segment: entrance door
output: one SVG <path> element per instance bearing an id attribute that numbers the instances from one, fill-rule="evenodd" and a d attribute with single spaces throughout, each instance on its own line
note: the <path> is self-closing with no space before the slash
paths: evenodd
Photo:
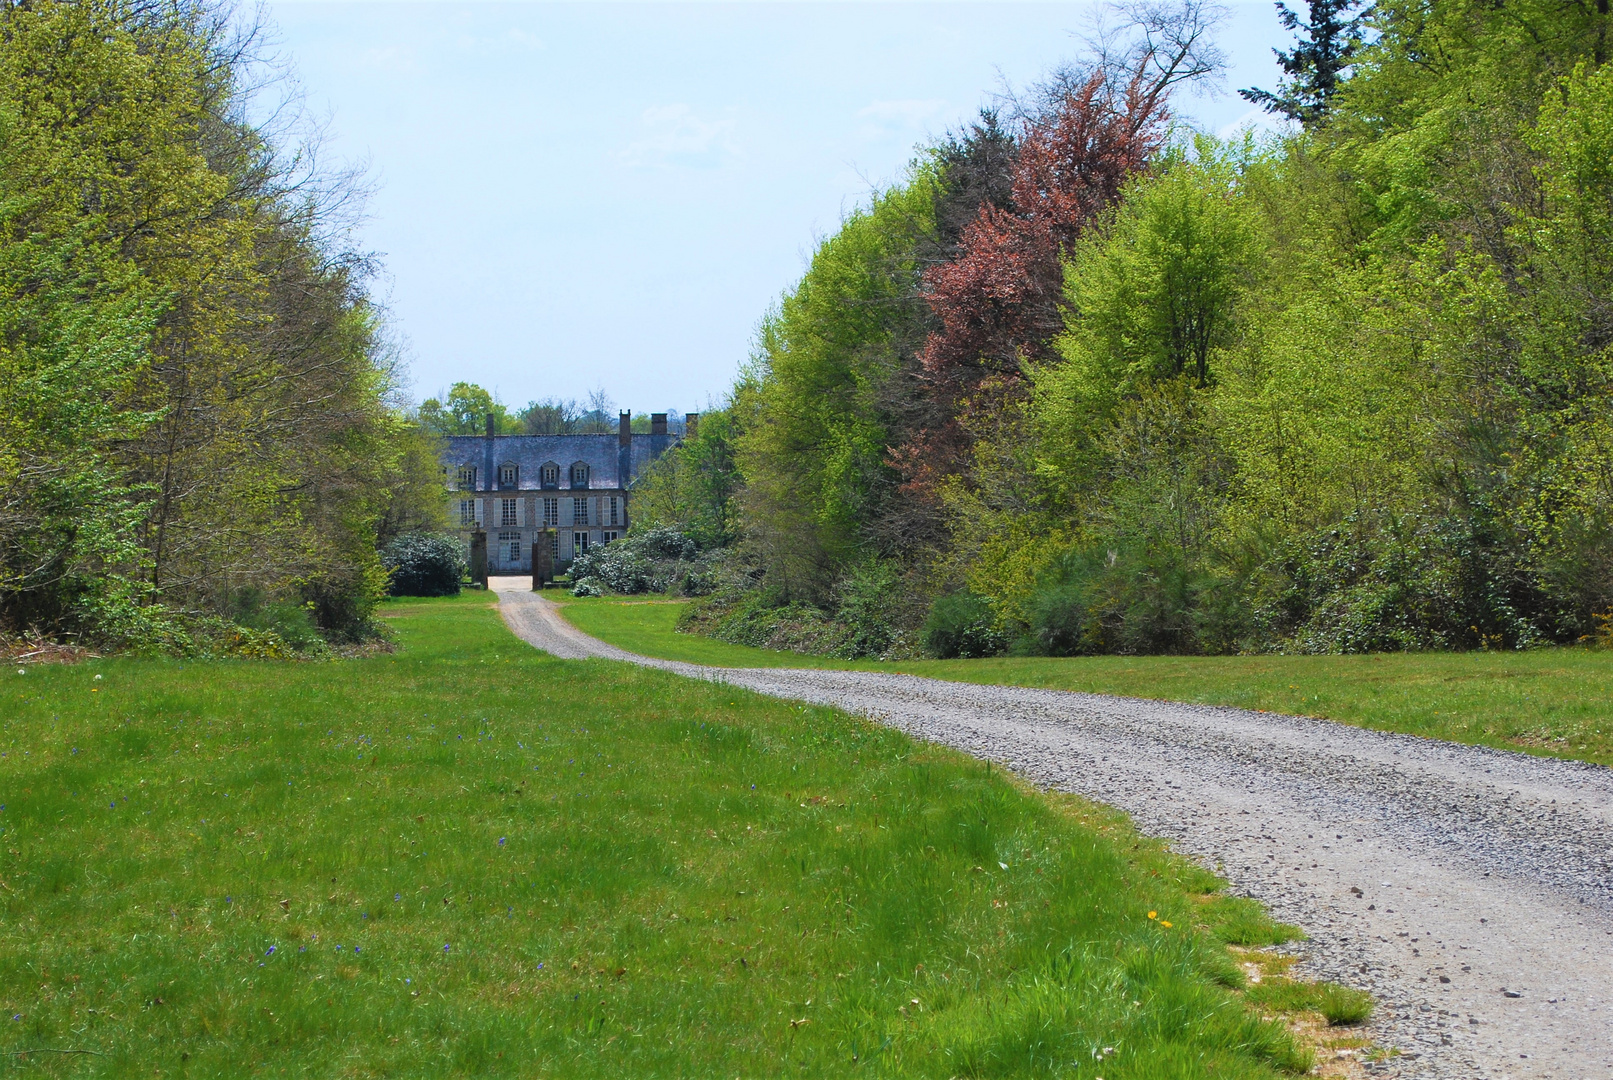
<path id="1" fill-rule="evenodd" d="M 520 572 L 523 568 L 523 555 L 520 531 L 515 531 L 500 532 L 498 546 L 495 556 L 498 565 L 498 569 L 511 572 Z"/>

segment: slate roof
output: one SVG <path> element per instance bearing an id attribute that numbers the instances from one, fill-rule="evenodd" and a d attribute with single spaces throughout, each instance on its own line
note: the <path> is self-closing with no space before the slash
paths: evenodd
<path id="1" fill-rule="evenodd" d="M 550 490 L 570 490 L 570 468 L 580 460 L 589 466 L 588 490 L 616 490 L 629 487 L 649 464 L 679 440 L 675 435 L 631 434 L 629 447 L 620 447 L 618 434 L 550 435 L 448 436 L 441 460 L 449 470 L 450 482 L 459 466 L 469 464 L 477 467 L 477 490 L 498 490 L 497 471 L 501 465 L 512 462 L 518 466 L 517 491 L 543 490 L 540 480 L 542 466 L 550 462 L 560 467 L 559 484 Z"/>

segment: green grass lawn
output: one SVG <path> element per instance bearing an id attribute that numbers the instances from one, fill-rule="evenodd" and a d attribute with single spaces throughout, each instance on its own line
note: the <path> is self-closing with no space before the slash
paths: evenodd
<path id="1" fill-rule="evenodd" d="M 580 628 L 614 644 L 647 655 L 725 666 L 831 667 L 897 671 L 967 682 L 1040 687 L 1220 705 L 1321 717 L 1363 726 L 1613 765 L 1613 651 L 1576 648 L 1541 649 L 1524 652 L 1428 653 L 1328 656 L 1007 658 L 886 663 L 847 662 L 733 645 L 673 631 L 682 604 L 595 600 L 566 602 L 565 615 Z"/>
<path id="2" fill-rule="evenodd" d="M 510 637 L 481 593 L 387 607 L 401 645 L 394 655 L 339 662 L 112 660 L 0 674 L 0 1061 L 45 1076 L 886 1076 L 1259 1077 L 1307 1067 L 1310 1052 L 1271 1011 L 1307 1007 L 1349 1020 L 1364 1004 L 1316 987 L 1248 999 L 1224 942 L 1260 945 L 1286 936 L 1251 903 L 1221 895 L 1212 876 L 1132 833 L 1123 817 L 1075 799 L 1041 796 L 973 760 L 846 716 L 612 662 L 556 662 Z"/>

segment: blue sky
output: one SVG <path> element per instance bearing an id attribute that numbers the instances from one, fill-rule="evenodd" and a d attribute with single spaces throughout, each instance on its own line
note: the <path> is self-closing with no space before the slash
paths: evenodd
<path id="1" fill-rule="evenodd" d="M 277 0 L 264 9 L 313 113 L 328 117 L 327 153 L 368 164 L 376 189 L 357 240 L 382 257 L 386 273 L 379 285 L 406 353 L 417 400 L 461 379 L 481 383 L 515 406 L 537 397 L 581 398 L 601 386 L 624 408 L 697 410 L 723 394 L 747 356 L 757 320 L 801 272 L 813 245 L 874 187 L 898 179 L 917 148 L 967 120 L 1003 86 L 1022 87 L 1078 51 L 1093 5 L 1056 3 L 574 4 L 323 3 Z M 1270 2 L 1232 4 L 1219 38 L 1233 65 L 1220 97 L 1184 100 L 1187 112 L 1210 130 L 1228 130 L 1252 114 L 1231 89 L 1277 81 L 1271 47 L 1287 44 Z"/>

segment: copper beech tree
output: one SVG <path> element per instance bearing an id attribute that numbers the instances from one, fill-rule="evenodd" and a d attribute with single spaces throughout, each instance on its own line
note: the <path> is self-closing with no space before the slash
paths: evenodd
<path id="1" fill-rule="evenodd" d="M 1218 72 L 1222 60 L 1207 38 L 1216 10 L 1193 0 L 1185 3 L 1140 5 L 1129 9 L 1117 32 L 1100 33 L 1091 65 L 1059 72 L 1021 112 L 1009 207 L 984 203 L 963 233 L 956 257 L 930 268 L 925 275 L 927 299 L 939 325 L 924 344 L 920 357 L 926 393 L 938 398 L 944 423 L 915 431 L 889 455 L 910 493 L 929 500 L 944 477 L 964 472 L 970 447 L 965 412 L 970 408 L 991 408 L 997 397 L 1015 392 L 1024 362 L 1049 359 L 1051 342 L 1063 326 L 1063 257 L 1084 231 L 1118 199 L 1128 179 L 1146 168 L 1166 144 L 1171 118 L 1169 103 L 1173 86 Z"/>

